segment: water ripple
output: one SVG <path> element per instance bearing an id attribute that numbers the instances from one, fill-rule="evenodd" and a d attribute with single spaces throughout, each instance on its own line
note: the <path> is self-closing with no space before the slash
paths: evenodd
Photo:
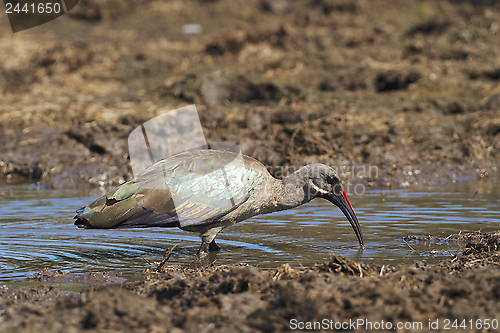
<path id="1" fill-rule="evenodd" d="M 364 196 L 352 197 L 351 201 L 361 223 L 367 248 L 360 254 L 356 237 L 349 223 L 338 208 L 323 200 L 318 199 L 306 205 L 290 210 L 256 217 L 226 229 L 218 237 L 218 242 L 223 250 L 217 257 L 217 262 L 221 264 L 244 262 L 262 267 L 276 267 L 284 263 L 294 266 L 309 266 L 328 257 L 331 251 L 352 259 L 383 263 L 398 263 L 415 259 L 436 262 L 444 258 L 429 255 L 430 250 L 444 248 L 458 251 L 461 245 L 437 244 L 412 244 L 413 251 L 402 241 L 402 237 L 413 234 L 444 236 L 455 233 L 479 230 L 486 231 L 496 230 L 500 221 L 499 189 L 498 182 L 479 186 L 474 183 L 454 184 L 417 190 L 375 191 L 367 192 Z M 146 261 L 160 261 L 166 249 L 178 243 L 171 260 L 172 264 L 187 264 L 193 259 L 200 242 L 198 235 L 175 229 L 82 230 L 73 226 L 73 217 L 76 209 L 90 202 L 102 193 L 98 191 L 88 192 L 44 190 L 33 186 L 9 186 L 0 189 L 0 281 L 19 279 L 46 268 L 68 270 L 74 273 L 87 273 L 91 271 L 112 271 L 127 274 L 137 274 L 146 267 Z"/>

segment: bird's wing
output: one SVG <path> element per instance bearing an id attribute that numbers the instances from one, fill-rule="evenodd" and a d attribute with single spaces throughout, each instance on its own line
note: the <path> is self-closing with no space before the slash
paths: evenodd
<path id="1" fill-rule="evenodd" d="M 175 155 L 160 161 L 144 170 L 138 177 L 109 192 L 83 209 L 78 211 L 76 224 L 91 228 L 145 227 L 156 226 L 178 226 L 183 227 L 213 223 L 248 199 L 249 194 L 263 179 L 264 167 L 258 162 L 250 158 L 224 151 L 208 150 L 196 150 Z M 261 165 L 256 167 L 256 163 Z"/>

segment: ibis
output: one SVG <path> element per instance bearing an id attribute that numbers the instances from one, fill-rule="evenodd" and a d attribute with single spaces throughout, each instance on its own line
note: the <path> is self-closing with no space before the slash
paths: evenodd
<path id="1" fill-rule="evenodd" d="M 75 225 L 84 228 L 168 227 L 177 227 L 183 230 L 198 233 L 201 237 L 201 245 L 198 251 L 198 256 L 205 256 L 207 252 L 220 249 L 214 239 L 220 231 L 229 226 L 257 215 L 289 209 L 302 205 L 315 198 L 323 198 L 338 206 L 352 226 L 361 247 L 364 246 L 362 231 L 356 215 L 342 186 L 337 172 L 329 166 L 317 163 L 306 165 L 282 179 L 274 178 L 262 163 L 248 156 L 229 151 L 205 149 L 196 149 L 177 154 L 159 161 L 144 170 L 135 178 L 110 191 L 90 204 L 77 210 Z"/>

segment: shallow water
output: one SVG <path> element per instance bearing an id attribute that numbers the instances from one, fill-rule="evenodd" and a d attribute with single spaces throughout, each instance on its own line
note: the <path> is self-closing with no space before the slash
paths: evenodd
<path id="1" fill-rule="evenodd" d="M 219 265 L 241 262 L 266 267 L 276 267 L 288 262 L 292 267 L 310 266 L 327 258 L 332 251 L 352 259 L 383 264 L 395 264 L 420 259 L 432 264 L 446 258 L 463 248 L 463 244 L 441 244 L 405 243 L 401 237 L 414 234 L 439 236 L 479 230 L 486 231 L 497 230 L 500 219 L 500 181 L 486 180 L 472 183 L 456 183 L 410 190 L 372 190 L 361 196 L 350 195 L 350 199 L 362 226 L 367 248 L 360 252 L 355 234 L 340 210 L 328 202 L 318 199 L 294 209 L 253 218 L 226 229 L 216 238 L 223 250 L 215 256 Z M 122 273 L 126 276 L 136 276 L 147 266 L 146 261 L 162 261 L 164 250 L 178 244 L 169 260 L 170 264 L 186 264 L 193 260 L 200 243 L 198 235 L 175 229 L 160 229 L 82 230 L 73 225 L 74 210 L 92 201 L 103 193 L 98 190 L 88 191 L 66 191 L 46 190 L 33 186 L 0 186 L 0 281 L 20 280 L 47 267 L 52 270 L 59 269 L 73 273 L 101 272 Z"/>

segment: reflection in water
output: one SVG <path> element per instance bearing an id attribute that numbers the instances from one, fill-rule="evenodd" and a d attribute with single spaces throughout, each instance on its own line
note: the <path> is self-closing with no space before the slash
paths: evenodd
<path id="1" fill-rule="evenodd" d="M 444 249 L 454 252 L 461 249 L 464 244 L 411 244 L 413 251 L 401 240 L 403 236 L 414 234 L 444 236 L 460 232 L 497 230 L 500 219 L 500 189 L 498 182 L 492 180 L 475 183 L 449 184 L 445 186 L 428 187 L 415 190 L 371 191 L 362 196 L 352 196 L 351 201 L 362 226 L 367 248 L 360 252 L 355 234 L 340 210 L 325 201 L 317 199 L 306 205 L 294 209 L 256 217 L 226 229 L 216 238 L 223 250 L 217 257 L 217 264 L 243 262 L 264 267 L 276 267 L 286 262 L 293 266 L 310 266 L 319 261 L 325 260 L 331 251 L 351 259 L 388 264 L 395 264 L 414 259 L 435 263 L 446 256 L 432 256 L 428 251 Z M 93 271 L 121 272 L 126 275 L 139 274 L 146 266 L 145 259 L 149 261 L 160 261 L 166 248 L 179 243 L 170 260 L 170 264 L 187 264 L 193 259 L 199 245 L 199 237 L 195 234 L 182 231 L 176 228 L 170 229 L 153 228 L 148 229 L 82 230 L 73 225 L 74 211 L 99 196 L 101 192 L 54 191 L 44 190 L 31 186 L 12 186 L 0 188 L 0 281 L 22 278 L 46 268 L 68 270 L 73 273 L 86 273 Z"/>

